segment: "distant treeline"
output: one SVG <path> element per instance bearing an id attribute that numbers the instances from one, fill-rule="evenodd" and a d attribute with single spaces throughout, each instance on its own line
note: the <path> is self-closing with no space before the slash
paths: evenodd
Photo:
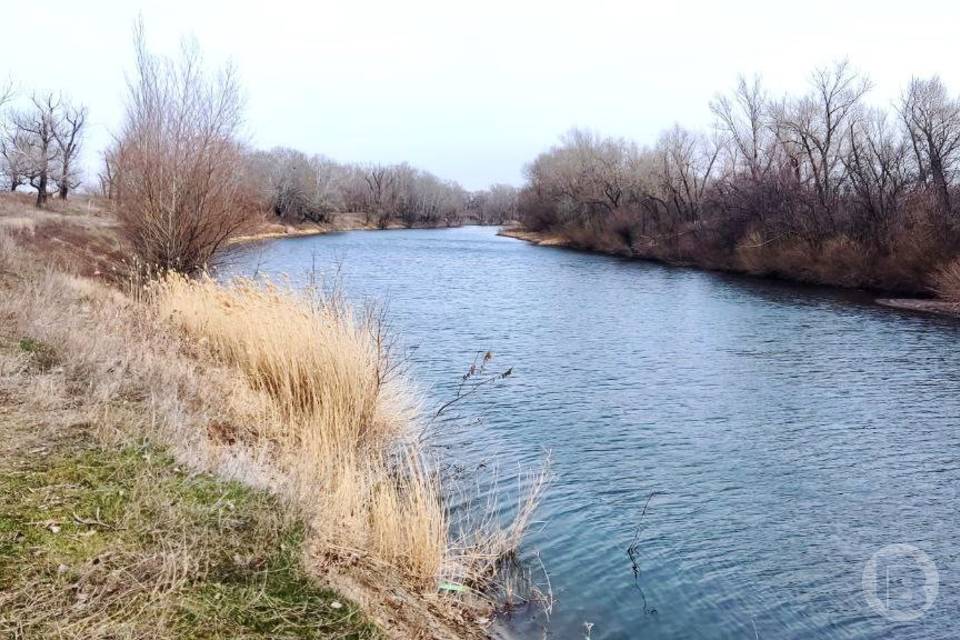
<path id="1" fill-rule="evenodd" d="M 516 218 L 517 188 L 507 185 L 495 185 L 487 190 L 470 192 L 454 181 L 445 181 L 426 171 L 415 168 L 405 163 L 392 165 L 368 164 L 342 164 L 318 155 L 311 156 L 293 149 L 278 148 L 268 151 L 258 151 L 247 154 L 247 169 L 265 206 L 280 217 L 300 221 L 328 222 L 338 213 L 350 212 L 363 213 L 366 223 L 383 228 L 395 223 L 408 227 L 456 225 L 467 219 L 483 224 L 499 224 Z"/>
<path id="2" fill-rule="evenodd" d="M 663 133 L 653 148 L 580 130 L 568 132 L 559 144 L 536 158 L 526 169 L 527 182 L 520 194 L 519 217 L 526 229 L 560 234 L 575 246 L 608 252 L 843 286 L 960 295 L 960 265 L 957 261 L 960 238 L 958 175 L 960 168 L 960 101 L 949 94 L 939 77 L 912 80 L 891 112 L 868 107 L 863 102 L 871 83 L 844 61 L 812 73 L 810 92 L 798 97 L 771 98 L 759 79 L 741 79 L 732 94 L 718 96 L 710 105 L 716 124 L 710 133 L 695 132 L 676 126 Z"/>

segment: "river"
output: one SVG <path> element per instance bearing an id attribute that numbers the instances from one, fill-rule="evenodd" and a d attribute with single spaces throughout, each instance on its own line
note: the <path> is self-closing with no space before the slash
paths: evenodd
<path id="1" fill-rule="evenodd" d="M 499 624 L 500 634 L 522 638 L 585 638 L 626 638 L 952 638 L 960 616 L 958 489 L 960 485 L 960 322 L 880 308 L 863 295 L 548 248 L 496 236 L 493 228 L 467 227 L 459 229 L 359 232 L 268 241 L 239 248 L 229 273 L 287 274 L 301 284 L 316 270 L 329 274 L 338 268 L 350 298 L 381 301 L 409 353 L 412 370 L 434 405 L 449 398 L 477 350 L 491 350 L 500 369 L 513 367 L 513 374 L 468 408 L 483 419 L 467 421 L 440 437 L 466 465 L 496 459 L 506 470 L 535 465 L 550 451 L 554 478 L 523 548 L 526 556 L 539 552 L 557 602 L 549 618 L 522 612 Z M 626 552 L 633 544 L 637 572 Z"/>

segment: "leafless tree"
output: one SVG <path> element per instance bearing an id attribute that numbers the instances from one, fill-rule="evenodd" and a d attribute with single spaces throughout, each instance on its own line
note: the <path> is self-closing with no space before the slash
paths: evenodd
<path id="1" fill-rule="evenodd" d="M 19 186 L 23 185 L 26 181 L 32 165 L 32 152 L 29 137 L 13 126 L 6 126 L 0 138 L 0 157 L 3 163 L 2 171 L 6 178 L 11 192 L 16 191 Z"/>
<path id="2" fill-rule="evenodd" d="M 886 231 L 892 218 L 900 209 L 902 199 L 914 177 L 910 169 L 908 144 L 897 127 L 891 126 L 886 113 L 878 110 L 868 110 L 861 116 L 851 120 L 848 137 L 849 149 L 843 160 L 850 179 L 852 194 L 866 219 L 856 221 L 864 231 Z"/>
<path id="3" fill-rule="evenodd" d="M 749 82 L 741 75 L 732 96 L 718 96 L 710 105 L 711 109 L 718 121 L 718 128 L 724 133 L 731 143 L 729 148 L 734 152 L 733 169 L 739 172 L 741 165 L 745 167 L 753 183 L 758 184 L 768 176 L 773 166 L 775 155 L 773 149 L 776 143 L 770 120 L 770 104 L 758 75 Z"/>
<path id="4" fill-rule="evenodd" d="M 375 164 L 362 166 L 338 163 L 321 155 L 310 156 L 294 149 L 277 148 L 272 150 L 248 153 L 245 160 L 246 171 L 259 194 L 262 208 L 271 210 L 278 216 L 299 221 L 329 222 L 334 215 L 347 212 L 364 214 L 365 223 L 384 228 L 394 221 L 411 228 L 416 225 L 431 226 L 457 223 L 467 206 L 468 193 L 458 184 L 441 180 L 437 176 L 404 163 L 392 165 Z"/>
<path id="5" fill-rule="evenodd" d="M 960 176 L 960 100 L 950 96 L 938 78 L 912 81 L 899 104 L 903 127 L 879 110 L 868 109 L 861 103 L 871 84 L 844 61 L 811 74 L 811 90 L 801 97 L 770 101 L 758 79 L 740 79 L 732 94 L 717 97 L 710 105 L 716 119 L 716 137 L 677 128 L 666 131 L 652 151 L 585 131 L 570 131 L 558 144 L 535 158 L 525 169 L 526 183 L 518 195 L 518 217 L 528 230 L 558 234 L 574 246 L 631 255 L 689 262 L 710 267 L 781 275 L 808 281 L 919 292 L 928 290 L 931 276 L 956 259 L 960 238 L 960 223 L 952 215 Z M 482 207 L 489 195 L 480 193 L 473 206 Z"/>
<path id="6" fill-rule="evenodd" d="M 9 121 L 8 114 L 3 113 L 0 123 L 0 160 L 1 164 L 0 171 L 7 179 L 11 191 L 15 191 L 24 180 L 22 163 L 23 159 L 21 151 L 20 138 L 16 129 Z M 9 81 L 0 88 L 0 110 L 14 97 L 13 81 Z"/>
<path id="7" fill-rule="evenodd" d="M 870 81 L 853 70 L 847 61 L 840 61 L 832 67 L 815 70 L 811 78 L 813 92 L 795 101 L 780 103 L 776 109 L 776 126 L 781 142 L 792 161 L 800 181 L 809 181 L 813 186 L 816 199 L 809 212 L 815 229 L 821 233 L 834 227 L 837 200 L 844 178 L 845 139 L 851 115 L 855 113 L 861 99 L 870 89 Z"/>
<path id="8" fill-rule="evenodd" d="M 229 66 L 212 75 L 205 72 L 196 46 L 185 46 L 177 61 L 156 56 L 147 51 L 142 24 L 135 31 L 136 72 L 129 84 L 125 120 L 117 140 L 115 177 L 117 196 L 115 204 L 124 235 L 144 264 L 162 271 L 198 272 L 215 259 L 230 238 L 242 230 L 252 210 L 253 196 L 243 162 L 243 151 L 238 139 L 243 104 L 236 76 Z"/>
<path id="9" fill-rule="evenodd" d="M 56 140 L 62 117 L 62 98 L 52 93 L 34 95 L 28 108 L 14 112 L 12 119 L 12 124 L 21 143 L 18 147 L 23 153 L 22 158 L 26 181 L 37 191 L 36 207 L 43 207 L 48 199 L 53 170 L 60 159 L 60 148 Z"/>
<path id="10" fill-rule="evenodd" d="M 54 130 L 53 135 L 58 147 L 58 164 L 55 177 L 58 187 L 59 198 L 67 199 L 70 190 L 78 186 L 79 182 L 75 174 L 75 166 L 79 152 L 87 116 L 87 108 L 82 105 L 75 107 L 64 102 L 61 107 L 61 116 L 57 119 L 58 125 Z"/>
<path id="11" fill-rule="evenodd" d="M 518 207 L 518 197 L 519 193 L 517 188 L 506 184 L 494 184 L 487 190 L 472 194 L 470 208 L 476 212 L 477 220 L 480 224 L 503 224 L 517 219 Z"/>
<path id="12" fill-rule="evenodd" d="M 933 186 L 942 213 L 947 214 L 953 211 L 949 185 L 960 161 L 960 101 L 951 97 L 939 77 L 935 76 L 929 79 L 913 78 L 901 100 L 900 111 L 909 133 L 920 174 L 920 180 L 925 183 L 929 181 Z"/>
<path id="13" fill-rule="evenodd" d="M 372 164 L 364 168 L 362 176 L 368 188 L 368 203 L 366 210 L 367 221 L 369 225 L 371 216 L 377 216 L 377 223 L 379 227 L 386 227 L 387 213 L 385 202 L 393 183 L 393 175 L 387 166 L 376 164 Z"/>
<path id="14" fill-rule="evenodd" d="M 109 200 L 112 200 L 118 197 L 118 188 L 119 184 L 118 173 L 118 163 L 122 153 L 118 141 L 115 141 L 113 145 L 107 147 L 102 154 L 102 170 L 98 175 L 98 179 L 101 195 Z"/>
<path id="15" fill-rule="evenodd" d="M 704 136 L 695 134 L 676 125 L 661 137 L 656 150 L 658 171 L 657 175 L 661 191 L 660 198 L 671 205 L 682 222 L 694 222 L 700 218 L 705 194 L 720 150 L 720 146 L 707 140 Z"/>

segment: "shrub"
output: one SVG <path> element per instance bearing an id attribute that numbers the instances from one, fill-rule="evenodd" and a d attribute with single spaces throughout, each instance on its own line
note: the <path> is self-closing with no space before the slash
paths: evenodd
<path id="1" fill-rule="evenodd" d="M 229 68 L 210 78 L 205 74 L 196 48 L 185 48 L 181 60 L 174 61 L 153 56 L 146 49 L 141 26 L 137 33 L 137 66 L 135 79 L 130 83 L 125 122 L 111 155 L 115 160 L 114 192 L 123 235 L 143 264 L 152 269 L 196 274 L 217 257 L 228 241 L 242 231 L 253 211 L 253 194 L 242 169 L 244 165 L 238 134 L 241 122 L 242 101 L 237 80 Z"/>

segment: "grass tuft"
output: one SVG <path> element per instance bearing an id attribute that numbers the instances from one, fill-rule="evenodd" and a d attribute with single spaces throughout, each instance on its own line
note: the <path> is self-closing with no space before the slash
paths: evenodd
<path id="1" fill-rule="evenodd" d="M 50 345 L 41 341 L 32 338 L 26 337 L 19 340 L 18 344 L 20 351 L 30 354 L 36 363 L 41 373 L 48 371 L 57 365 L 59 360 L 55 349 Z"/>
<path id="2" fill-rule="evenodd" d="M 938 296 L 949 302 L 960 304 L 960 259 L 954 259 L 946 264 L 934 274 L 933 281 L 933 288 Z"/>

